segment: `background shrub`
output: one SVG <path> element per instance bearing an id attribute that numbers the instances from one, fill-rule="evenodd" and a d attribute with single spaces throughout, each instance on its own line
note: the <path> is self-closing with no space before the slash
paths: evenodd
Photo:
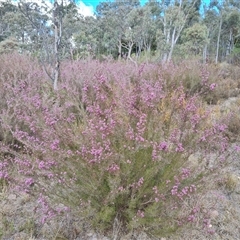
<path id="1" fill-rule="evenodd" d="M 2 95 L 0 119 L 2 160 L 1 161 L 1 177 L 12 183 L 18 191 L 25 191 L 38 197 L 38 214 L 41 224 L 55 216 L 69 212 L 76 216 L 84 216 L 96 229 L 108 232 L 117 226 L 123 233 L 133 230 L 142 230 L 158 236 L 166 236 L 173 233 L 181 226 L 188 224 L 202 224 L 204 230 L 208 229 L 210 223 L 197 200 L 199 195 L 208 190 L 205 184 L 210 173 L 219 172 L 222 156 L 229 144 L 226 135 L 227 125 L 219 119 L 212 117 L 202 96 L 216 89 L 209 79 L 208 70 L 201 65 L 199 69 L 199 77 L 194 76 L 196 65 L 191 68 L 186 65 L 178 66 L 171 64 L 167 66 L 151 65 L 142 65 L 137 68 L 129 64 L 114 62 L 100 63 L 96 61 L 86 62 L 64 62 L 61 71 L 61 80 L 58 91 L 53 91 L 44 72 L 37 63 L 26 57 L 14 54 L 12 55 L 1 55 L 0 67 L 1 71 L 0 82 Z M 194 153 L 198 153 L 198 164 L 192 165 L 188 158 Z M 13 68 L 8 65 L 13 61 L 19 63 Z"/>

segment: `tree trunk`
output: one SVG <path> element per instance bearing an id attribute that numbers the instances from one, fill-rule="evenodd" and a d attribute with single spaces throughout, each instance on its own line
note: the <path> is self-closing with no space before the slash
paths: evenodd
<path id="1" fill-rule="evenodd" d="M 59 50 L 61 42 L 62 32 L 62 21 L 61 17 L 60 10 L 57 0 L 55 0 L 54 3 L 53 14 L 54 32 L 54 67 L 53 86 L 55 91 L 57 88 L 58 83 L 60 75 L 60 67 Z"/>
<path id="2" fill-rule="evenodd" d="M 207 63 L 207 45 L 206 43 L 203 49 L 203 62 L 204 64 Z"/>
<path id="3" fill-rule="evenodd" d="M 218 63 L 219 53 L 220 38 L 221 34 L 222 22 L 222 16 L 220 16 L 221 18 L 220 19 L 219 28 L 217 42 L 216 54 L 215 63 L 217 64 Z"/>
<path id="4" fill-rule="evenodd" d="M 176 33 L 176 28 L 175 26 L 172 34 L 171 45 L 171 46 L 170 50 L 168 54 L 168 58 L 167 61 L 169 62 L 171 61 L 174 48 L 180 36 L 180 34 L 182 31 L 183 27 L 179 30 L 177 34 Z"/>
<path id="5" fill-rule="evenodd" d="M 170 62 L 171 60 L 173 51 L 175 44 L 176 41 L 175 40 L 176 27 L 175 26 L 172 34 L 171 45 L 171 46 L 170 50 L 168 54 L 167 62 Z"/>
<path id="6" fill-rule="evenodd" d="M 127 58 L 130 59 L 131 59 L 131 57 L 132 49 L 134 44 L 131 40 L 128 44 L 128 48 L 126 49 L 128 49 L 128 53 Z"/>
<path id="7" fill-rule="evenodd" d="M 118 40 L 118 60 L 120 60 L 122 56 L 122 44 L 121 40 Z"/>

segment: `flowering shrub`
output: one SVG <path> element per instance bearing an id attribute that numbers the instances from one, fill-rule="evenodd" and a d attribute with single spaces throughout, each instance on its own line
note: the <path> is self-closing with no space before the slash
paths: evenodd
<path id="1" fill-rule="evenodd" d="M 123 230 L 140 229 L 162 236 L 175 232 L 179 227 L 189 223 L 194 224 L 201 214 L 201 207 L 194 201 L 186 207 L 187 199 L 192 199 L 203 190 L 203 178 L 219 166 L 217 161 L 209 165 L 210 154 L 220 155 L 227 149 L 227 140 L 224 134 L 226 125 L 213 119 L 209 120 L 210 115 L 199 93 L 187 94 L 183 81 L 172 81 L 179 67 L 171 65 L 169 69 L 154 65 L 142 65 L 138 68 L 123 63 L 75 62 L 63 62 L 58 91 L 53 91 L 44 72 L 36 63 L 23 56 L 14 55 L 8 56 L 2 55 L 0 67 L 1 100 L 0 126 L 1 142 L 1 153 L 0 178 L 17 182 L 16 189 L 37 195 L 39 206 L 38 213 L 42 223 L 65 211 L 70 211 L 74 214 L 80 214 L 90 220 L 95 228 L 106 231 L 113 228 L 116 219 L 119 227 Z M 189 156 L 197 152 L 200 157 L 197 165 L 192 166 Z M 204 82 L 208 91 L 214 91 L 215 85 Z M 9 61 L 15 61 L 15 67 L 9 68 Z M 205 227 L 206 217 L 201 223 Z M 59 203 L 63 207 L 59 210 Z"/>

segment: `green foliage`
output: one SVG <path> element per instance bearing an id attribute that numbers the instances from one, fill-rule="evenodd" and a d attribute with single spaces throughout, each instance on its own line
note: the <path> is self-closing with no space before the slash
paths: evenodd
<path id="1" fill-rule="evenodd" d="M 184 45 L 186 49 L 190 54 L 191 55 L 198 55 L 202 54 L 203 47 L 208 43 L 208 30 L 206 26 L 198 23 L 197 23 L 192 26 L 188 28 L 186 28 L 183 34 L 182 40 Z"/>
<path id="2" fill-rule="evenodd" d="M 153 188 L 157 187 L 160 192 L 170 192 L 172 185 L 171 185 L 166 188 L 166 180 L 174 181 L 174 176 L 178 171 L 179 167 L 187 160 L 179 155 L 170 156 L 172 155 L 165 156 L 169 161 L 169 163 L 164 165 L 152 161 L 151 158 L 152 151 L 149 149 L 141 149 L 133 153 L 128 153 L 124 158 L 131 158 L 132 164 L 122 163 L 120 174 L 112 176 L 107 173 L 105 173 L 101 182 L 97 181 L 93 181 L 94 187 L 94 193 L 86 189 L 86 179 L 83 187 L 82 183 L 78 186 L 85 192 L 86 198 L 90 200 L 91 208 L 95 209 L 94 212 L 93 225 L 96 229 L 105 231 L 111 229 L 115 218 L 117 217 L 121 224 L 129 229 L 134 229 L 145 225 L 153 235 L 157 233 L 162 236 L 171 233 L 177 229 L 177 225 L 172 223 L 173 213 L 168 213 L 166 210 L 171 200 L 170 194 L 167 198 L 166 202 L 156 203 L 153 197 Z M 142 176 L 144 182 L 140 189 L 136 189 L 131 184 L 139 180 Z M 144 218 L 137 217 L 138 210 L 145 210 Z M 92 168 L 91 172 L 91 176 L 99 174 L 99 169 L 95 172 Z M 122 186 L 124 190 L 117 189 Z"/>
<path id="3" fill-rule="evenodd" d="M 2 178 L 0 178 L 0 193 L 5 189 L 8 184 L 8 181 L 6 179 Z"/>
<path id="4" fill-rule="evenodd" d="M 0 42 L 0 54 L 6 53 L 10 53 L 16 51 L 19 47 L 19 45 L 17 41 L 15 40 L 17 39 L 11 38 Z"/>
<path id="5" fill-rule="evenodd" d="M 2 214 L 0 215 L 2 215 L 1 222 L 0 232 L 0 236 L 2 235 L 6 235 L 12 232 L 13 232 L 14 228 L 14 224 L 10 221 L 9 221 L 7 216 Z"/>
<path id="6" fill-rule="evenodd" d="M 180 5 L 177 1 L 151 1 L 142 6 L 138 0 L 120 2 L 118 1 L 106 2 L 102 2 L 97 6 L 95 16 L 87 16 L 83 17 L 79 12 L 79 5 L 70 1 L 65 1 L 63 6 L 60 7 L 62 22 L 62 32 L 61 45 L 59 49 L 59 53 L 62 59 L 80 59 L 101 58 L 102 55 L 114 57 L 114 59 L 127 56 L 129 60 L 142 62 L 143 58 L 149 61 L 168 61 L 181 57 L 191 58 L 197 56 L 201 56 L 204 45 L 204 60 L 215 58 L 217 48 L 220 56 L 218 60 L 223 61 L 228 60 L 236 63 L 239 61 L 236 46 L 234 42 L 239 35 L 239 4 L 233 1 L 229 4 L 228 1 L 212 1 L 209 5 L 205 5 L 203 9 L 204 14 L 200 13 L 201 9 L 201 0 L 182 1 Z M 0 42 L 14 37 L 22 52 L 27 52 L 39 57 L 46 65 L 52 61 L 52 45 L 54 41 L 51 28 L 51 6 L 47 2 L 37 3 L 30 2 L 26 3 L 23 0 L 17 8 L 11 1 L 0 3 Z M 147 55 L 150 54 L 159 55 L 155 58 Z M 136 54 L 135 59 L 131 59 L 132 54 Z M 219 43 L 217 43 L 218 33 L 220 34 Z M 219 26 L 220 20 L 222 26 Z"/>
<path id="7" fill-rule="evenodd" d="M 19 231 L 21 232 L 23 231 L 29 234 L 31 234 L 35 231 L 35 227 L 36 228 L 34 219 L 26 219 L 24 223 L 19 227 Z"/>
<path id="8" fill-rule="evenodd" d="M 112 228 L 112 224 L 116 215 L 116 211 L 114 206 L 103 206 L 99 212 L 97 212 L 94 218 L 93 223 L 93 227 L 97 229 L 103 230 L 110 229 Z"/>

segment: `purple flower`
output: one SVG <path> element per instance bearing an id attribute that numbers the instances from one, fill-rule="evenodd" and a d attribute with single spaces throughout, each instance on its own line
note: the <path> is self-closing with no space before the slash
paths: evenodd
<path id="1" fill-rule="evenodd" d="M 215 84 L 217 83 L 212 83 L 212 85 L 211 83 L 209 87 L 211 91 L 213 91 L 217 85 Z"/>
<path id="2" fill-rule="evenodd" d="M 60 141 L 58 140 L 54 140 L 50 147 L 51 147 L 52 150 L 59 150 L 59 145 Z"/>
<path id="3" fill-rule="evenodd" d="M 240 152 L 240 146 L 235 146 L 235 150 L 238 152 Z"/>
<path id="4" fill-rule="evenodd" d="M 168 146 L 167 142 L 163 141 L 165 142 L 161 142 L 158 147 L 159 149 L 160 150 L 167 151 Z"/>
<path id="5" fill-rule="evenodd" d="M 27 187 L 31 186 L 35 183 L 34 182 L 33 178 L 27 178 L 25 181 L 25 185 L 27 185 Z"/>
<path id="6" fill-rule="evenodd" d="M 177 146 L 178 147 L 174 150 L 177 152 L 183 152 L 184 150 L 183 145 L 182 147 L 182 143 L 178 143 Z"/>

